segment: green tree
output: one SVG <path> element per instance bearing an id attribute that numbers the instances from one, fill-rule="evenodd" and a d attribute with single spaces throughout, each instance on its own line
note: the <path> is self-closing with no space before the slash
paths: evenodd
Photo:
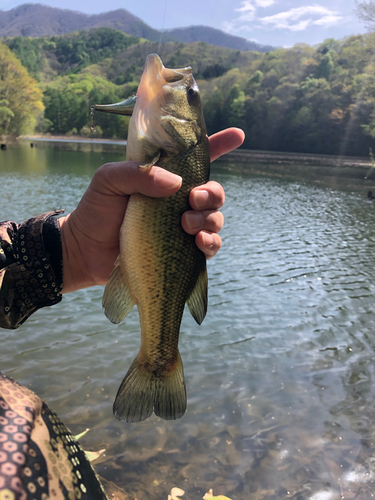
<path id="1" fill-rule="evenodd" d="M 70 70 L 79 71 L 90 64 L 96 63 L 104 59 L 112 56 L 132 45 L 139 42 L 139 38 L 130 36 L 118 30 L 104 27 L 90 30 L 84 30 L 59 37 L 50 37 L 49 40 L 54 42 L 55 46 L 54 51 L 59 62 L 65 71 Z"/>
<path id="2" fill-rule="evenodd" d="M 245 107 L 245 94 L 240 88 L 238 84 L 234 84 L 230 90 L 229 94 L 228 113 L 228 126 L 244 127 L 245 123 L 244 121 Z"/>
<path id="3" fill-rule="evenodd" d="M 13 37 L 8 44 L 9 48 L 13 51 L 20 60 L 23 66 L 26 67 L 30 75 L 38 80 L 39 80 L 39 70 L 41 62 L 40 40 L 27 37 Z"/>
<path id="4" fill-rule="evenodd" d="M 10 121 L 14 118 L 14 114 L 12 110 L 10 109 L 9 105 L 9 101 L 5 100 L 7 99 L 2 99 L 0 102 L 0 129 L 6 130 L 9 125 Z"/>
<path id="5" fill-rule="evenodd" d="M 209 90 L 207 88 L 207 93 L 203 99 L 203 110 L 205 118 L 207 129 L 209 134 L 217 132 L 225 127 L 226 119 L 222 111 L 224 99 L 221 91 L 218 87 L 214 87 Z"/>
<path id="6" fill-rule="evenodd" d="M 113 103 L 119 101 L 125 97 L 120 95 L 120 88 L 98 76 L 96 77 L 88 73 L 82 73 L 78 75 L 71 75 L 59 78 L 47 86 L 44 92 L 45 118 L 50 121 L 49 132 L 56 134 L 68 134 L 74 129 L 89 133 L 91 123 L 90 108 L 92 104 L 98 104 Z M 96 112 L 94 118 L 94 125 L 100 129 L 104 137 L 126 138 L 129 118 L 121 116 Z"/>
<path id="7" fill-rule="evenodd" d="M 328 80 L 334 70 L 334 64 L 332 56 L 330 52 L 327 52 L 327 53 L 323 55 L 318 66 L 315 74 L 317 78 L 324 78 Z"/>
<path id="8" fill-rule="evenodd" d="M 43 112 L 44 108 L 42 100 L 42 92 L 37 86 L 37 82 L 30 76 L 19 60 L 10 50 L 6 45 L 0 43 L 0 134 L 17 136 L 23 133 L 33 132 L 38 119 Z"/>

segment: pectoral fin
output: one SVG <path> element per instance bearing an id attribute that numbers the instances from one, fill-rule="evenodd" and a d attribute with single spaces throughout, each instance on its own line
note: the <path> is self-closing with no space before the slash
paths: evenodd
<path id="1" fill-rule="evenodd" d="M 206 261 L 204 261 L 204 266 L 200 272 L 194 288 L 191 293 L 187 301 L 187 304 L 192 315 L 196 322 L 200 325 L 205 317 L 207 311 L 208 297 L 207 299 L 208 291 L 208 281 L 206 265 Z"/>
<path id="2" fill-rule="evenodd" d="M 127 315 L 131 310 L 135 304 L 131 297 L 128 289 L 126 285 L 118 259 L 115 261 L 115 266 L 112 272 L 105 288 L 102 304 L 105 314 L 109 320 L 116 324 L 120 323 Z"/>
<path id="3" fill-rule="evenodd" d="M 152 158 L 152 160 L 144 164 L 139 165 L 141 169 L 142 168 L 149 168 L 156 164 L 160 157 L 161 156 L 161 152 L 159 150 L 156 155 Z"/>

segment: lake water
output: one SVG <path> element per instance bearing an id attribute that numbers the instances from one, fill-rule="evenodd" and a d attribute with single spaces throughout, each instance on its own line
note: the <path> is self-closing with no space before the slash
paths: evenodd
<path id="1" fill-rule="evenodd" d="M 112 416 L 112 404 L 118 388 L 140 345 L 139 323 L 136 308 L 120 326 L 109 323 L 101 309 L 102 286 L 66 295 L 59 305 L 39 311 L 16 331 L 1 330 L 0 369 L 44 398 L 76 435 L 88 427 L 92 430 L 80 440 L 85 450 L 107 449 L 95 466 L 107 486 L 121 489 L 132 499 L 166 500 L 173 485 L 184 489 L 189 500 L 200 499 L 210 488 L 235 500 L 296 499 L 300 500 L 372 499 L 375 488 L 375 206 L 359 190 L 337 189 L 304 182 L 252 175 L 242 166 L 240 174 L 231 163 L 213 163 L 212 178 L 223 184 L 226 192 L 222 251 L 208 263 L 209 283 L 209 307 L 207 317 L 199 328 L 186 310 L 182 323 L 180 344 L 188 392 L 188 412 L 178 421 L 166 422 L 154 416 L 138 424 L 121 423 Z M 105 162 L 121 160 L 121 154 L 65 151 L 48 147 L 31 148 L 26 146 L 0 151 L 0 218 L 20 222 L 29 217 L 62 206 L 68 213 L 75 207 L 96 169 Z"/>

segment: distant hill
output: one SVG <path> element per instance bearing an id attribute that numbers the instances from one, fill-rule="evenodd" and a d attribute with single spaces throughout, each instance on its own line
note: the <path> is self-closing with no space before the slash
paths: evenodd
<path id="1" fill-rule="evenodd" d="M 195 78 L 208 80 L 225 74 L 232 69 L 249 67 L 252 62 L 259 59 L 261 55 L 252 51 L 241 51 L 210 45 L 203 42 L 195 42 L 190 44 L 176 43 L 165 43 L 159 48 L 157 42 L 145 42 L 137 44 L 131 44 L 126 48 L 112 57 L 87 67 L 84 71 L 96 75 L 100 75 L 109 81 L 119 85 L 127 84 L 131 85 L 136 82 L 135 88 L 124 92 L 131 94 L 137 87 L 144 68 L 144 63 L 148 54 L 158 51 L 161 58 L 166 67 L 171 68 L 192 67 Z"/>
<path id="2" fill-rule="evenodd" d="M 276 48 L 274 47 L 266 45 L 261 45 L 238 36 L 234 36 L 217 29 L 205 26 L 192 26 L 190 27 L 173 29 L 165 32 L 180 41 L 187 43 L 202 41 L 212 45 L 243 51 L 251 51 L 266 52 L 274 50 Z"/>
<path id="3" fill-rule="evenodd" d="M 0 11 L 0 37 L 36 37 L 60 35 L 78 30 L 105 27 L 117 29 L 135 37 L 144 38 L 154 42 L 159 42 L 161 35 L 160 31 L 152 28 L 140 19 L 124 9 L 120 9 L 96 15 L 89 15 L 74 11 L 49 7 L 41 4 L 24 4 L 8 11 Z M 163 32 L 162 37 L 162 42 L 177 41 L 187 43 L 199 41 L 218 46 L 243 51 L 252 51 L 265 52 L 275 49 L 270 46 L 263 46 L 240 37 L 230 35 L 220 30 L 204 26 L 193 26 L 188 28 L 180 28 Z"/>
<path id="4" fill-rule="evenodd" d="M 38 37 L 4 37 L 1 41 L 13 51 L 28 70 L 30 75 L 39 81 L 50 81 L 61 75 L 80 72 L 87 66 L 98 63 L 106 59 L 115 57 L 130 46 L 140 43 L 140 39 L 129 35 L 121 31 L 105 27 L 80 30 L 61 35 Z"/>
<path id="5" fill-rule="evenodd" d="M 192 66 L 196 79 L 211 79 L 222 75 L 234 68 L 242 68 L 247 66 L 253 61 L 260 57 L 259 53 L 252 51 L 242 51 L 215 46 L 204 42 L 195 42 L 188 44 L 180 42 L 172 42 L 162 43 L 143 40 L 112 28 L 103 27 L 75 31 L 66 34 L 40 37 L 3 37 L 2 42 L 14 52 L 32 76 L 39 81 L 49 83 L 60 76 L 68 75 L 73 73 L 78 74 L 83 71 L 94 76 L 100 76 L 117 85 L 138 83 L 143 71 L 147 55 L 157 51 L 167 67 L 179 67 Z"/>
<path id="6" fill-rule="evenodd" d="M 153 41 L 159 41 L 160 37 L 160 32 L 150 27 L 140 19 L 124 9 L 120 9 L 102 14 L 94 15 L 87 15 L 79 12 L 49 7 L 41 4 L 25 4 L 8 11 L 0 11 L 0 37 L 12 36 L 37 37 L 66 34 L 66 33 L 78 30 L 102 27 L 114 28 L 134 36 L 147 39 Z M 171 35 L 164 35 L 162 41 L 177 41 Z"/>

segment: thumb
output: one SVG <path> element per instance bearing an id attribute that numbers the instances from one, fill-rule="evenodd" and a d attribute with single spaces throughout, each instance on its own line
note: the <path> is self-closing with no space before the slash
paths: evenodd
<path id="1" fill-rule="evenodd" d="M 169 196 L 175 193 L 180 189 L 182 182 L 182 178 L 158 166 L 144 167 L 135 162 L 129 161 L 106 164 L 99 168 L 93 178 L 90 186 L 94 191 L 98 191 L 107 195 L 129 195 L 139 193 L 152 197 L 162 197 Z"/>

